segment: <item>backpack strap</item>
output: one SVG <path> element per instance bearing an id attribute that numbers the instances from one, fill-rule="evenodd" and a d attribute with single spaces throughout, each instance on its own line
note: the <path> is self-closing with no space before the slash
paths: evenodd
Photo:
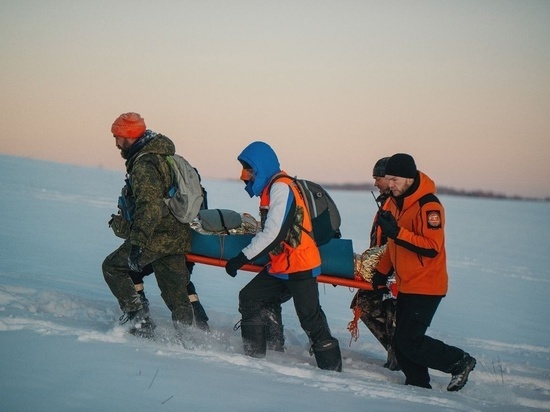
<path id="1" fill-rule="evenodd" d="M 260 209 L 261 227 L 263 230 L 269 207 L 269 195 L 272 185 L 278 180 L 284 178 L 288 178 L 292 184 L 293 183 L 304 202 L 304 207 L 305 207 L 310 220 L 311 220 L 311 213 L 309 209 L 307 200 L 304 195 L 303 190 L 297 178 L 289 175 L 283 171 L 282 172 L 274 176 L 261 194 Z M 301 230 L 305 233 L 315 241 L 313 230 L 307 230 L 303 225 L 299 225 Z"/>
<path id="2" fill-rule="evenodd" d="M 218 213 L 220 218 L 220 222 L 226 234 L 229 235 L 230 233 L 226 225 L 224 217 L 220 209 L 216 209 Z"/>
<path id="3" fill-rule="evenodd" d="M 259 206 L 261 228 L 263 231 L 267 215 L 269 210 L 270 196 L 269 196 L 272 184 L 276 182 L 275 181 L 285 177 L 292 179 L 290 176 L 283 172 L 279 173 L 272 178 L 268 184 L 264 189 L 261 194 L 260 199 L 260 208 Z"/>

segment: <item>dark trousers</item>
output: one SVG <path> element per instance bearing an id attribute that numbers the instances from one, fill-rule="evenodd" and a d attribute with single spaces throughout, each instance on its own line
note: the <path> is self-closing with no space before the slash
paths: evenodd
<path id="1" fill-rule="evenodd" d="M 302 272 L 290 275 L 290 280 L 285 280 L 272 276 L 264 269 L 249 282 L 239 293 L 239 311 L 242 315 L 242 322 L 262 322 L 262 311 L 267 307 L 281 304 L 293 297 L 294 306 L 302 328 L 313 343 L 321 342 L 333 339 L 324 313 L 319 302 L 319 295 L 317 282 L 311 275 L 311 271 Z"/>
<path id="2" fill-rule="evenodd" d="M 397 297 L 396 316 L 396 328 L 394 336 L 394 341 L 397 359 L 406 377 L 406 384 L 423 387 L 429 387 L 430 378 L 428 368 L 439 370 L 445 372 L 450 372 L 457 362 L 462 358 L 464 353 L 461 349 L 448 345 L 441 341 L 425 335 L 441 300 L 441 296 L 418 295 L 399 293 Z"/>

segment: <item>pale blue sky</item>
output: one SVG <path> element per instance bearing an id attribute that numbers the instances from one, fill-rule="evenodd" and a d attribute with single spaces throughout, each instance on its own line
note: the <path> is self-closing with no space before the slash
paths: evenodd
<path id="1" fill-rule="evenodd" d="M 398 152 L 412 153 L 419 167 L 441 185 L 533 196 L 550 196 L 550 1 L 59 1 L 0 0 L 0 153 L 123 170 L 110 130 L 111 123 L 123 111 L 141 112 L 149 128 L 173 138 L 180 153 L 196 165 L 204 176 L 215 178 L 238 178 L 237 154 L 252 140 L 264 140 L 273 146 L 287 172 L 323 182 L 370 182 L 372 166 L 378 158 Z"/>

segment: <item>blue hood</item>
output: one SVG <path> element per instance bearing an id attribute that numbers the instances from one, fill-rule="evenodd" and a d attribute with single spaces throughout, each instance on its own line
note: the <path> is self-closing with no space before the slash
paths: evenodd
<path id="1" fill-rule="evenodd" d="M 246 183 L 245 189 L 250 197 L 256 196 L 260 196 L 263 190 L 274 175 L 280 172 L 280 165 L 277 156 L 271 147 L 266 143 L 259 141 L 250 144 L 244 149 L 237 159 L 242 162 L 244 161 L 253 168 L 255 179 Z"/>

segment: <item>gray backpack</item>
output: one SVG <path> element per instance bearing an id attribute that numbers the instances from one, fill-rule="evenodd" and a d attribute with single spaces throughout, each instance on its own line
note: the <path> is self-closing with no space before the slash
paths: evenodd
<path id="1" fill-rule="evenodd" d="M 200 179 L 196 169 L 185 159 L 181 156 L 176 154 L 165 157 L 172 171 L 172 178 L 173 184 L 169 192 L 169 198 L 165 198 L 164 201 L 175 218 L 182 223 L 190 223 L 196 218 L 198 214 L 204 199 L 203 191 L 200 183 Z"/>

